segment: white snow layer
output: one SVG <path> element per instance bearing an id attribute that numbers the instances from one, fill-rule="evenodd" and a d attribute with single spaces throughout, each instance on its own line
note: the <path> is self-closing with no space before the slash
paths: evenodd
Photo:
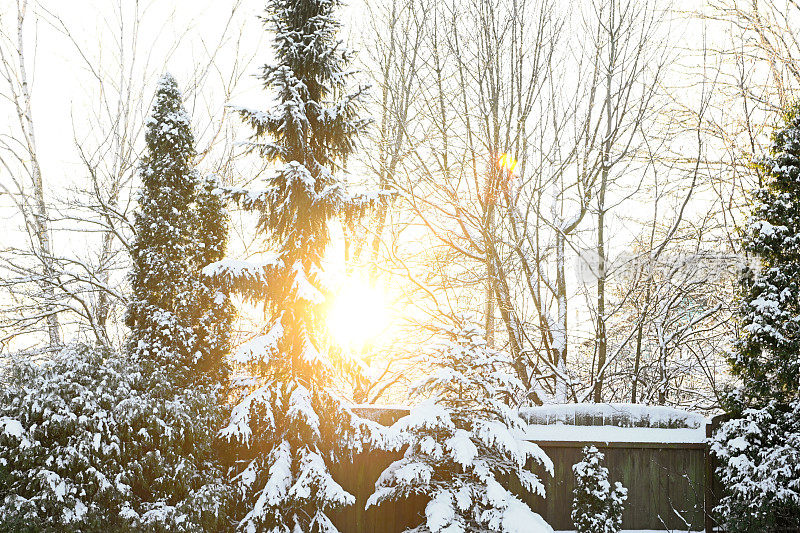
<path id="1" fill-rule="evenodd" d="M 625 404 L 560 404 L 523 408 L 520 413 L 523 419 L 531 422 L 525 434 L 527 440 L 537 442 L 581 442 L 610 443 L 615 442 L 636 443 L 703 444 L 706 438 L 705 429 L 708 420 L 704 416 L 668 407 Z M 352 408 L 367 419 L 378 420 L 385 412 L 399 411 L 398 418 L 408 414 L 409 407 L 401 405 L 357 405 Z M 595 420 L 605 422 L 597 425 L 574 425 L 575 414 L 598 416 Z M 647 424 L 643 427 L 634 427 L 634 424 Z"/>
<path id="2" fill-rule="evenodd" d="M 636 443 L 693 444 L 703 444 L 706 438 L 704 429 L 679 428 L 675 429 L 653 428 L 635 428 L 608 426 L 577 426 L 560 424 L 544 425 L 533 424 L 529 426 L 526 435 L 526 439 L 536 442 L 580 442 L 611 443 L 615 442 Z"/>
<path id="3" fill-rule="evenodd" d="M 683 428 L 703 430 L 709 421 L 702 415 L 664 406 L 650 406 L 638 404 L 612 403 L 604 403 L 598 404 L 587 403 L 583 404 L 556 404 L 533 407 L 527 407 L 520 410 L 521 417 L 531 424 L 563 424 L 580 425 L 653 428 L 668 428 L 672 429 Z M 593 419 L 589 425 L 583 421 Z"/>

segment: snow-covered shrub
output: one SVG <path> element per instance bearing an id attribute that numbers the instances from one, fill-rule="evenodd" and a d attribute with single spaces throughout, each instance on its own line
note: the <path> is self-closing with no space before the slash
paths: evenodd
<path id="1" fill-rule="evenodd" d="M 572 519 L 577 533 L 617 533 L 622 525 L 622 515 L 624 502 L 627 498 L 627 490 L 618 481 L 612 486 L 608 478 L 608 470 L 602 463 L 604 456 L 595 446 L 588 446 L 583 449 L 583 459 L 572 467 L 576 478 L 576 484 L 572 506 Z"/>
<path id="2" fill-rule="evenodd" d="M 85 347 L 69 347 L 41 364 L 19 361 L 5 369 L 0 386 L 0 531 L 189 531 L 224 530 L 228 523 L 225 513 L 227 494 L 212 448 L 213 428 L 221 418 L 212 399 L 214 393 L 194 391 L 165 398 L 151 395 L 137 366 L 117 355 Z"/>
<path id="3" fill-rule="evenodd" d="M 712 439 L 712 451 L 721 461 L 716 473 L 722 481 L 723 493 L 720 505 L 716 509 L 718 519 L 729 532 L 767 531 L 775 527 L 800 528 L 800 454 L 798 450 L 800 427 L 800 338 L 797 331 L 800 312 L 800 195 L 800 105 L 795 104 L 785 112 L 783 127 L 776 131 L 768 154 L 756 163 L 764 179 L 764 186 L 756 192 L 752 213 L 745 232 L 742 247 L 747 254 L 758 260 L 758 268 L 748 270 L 742 278 L 739 311 L 741 337 L 730 356 L 731 373 L 740 380 L 740 387 L 725 396 L 725 407 L 733 417 L 718 430 Z"/>
<path id="4" fill-rule="evenodd" d="M 518 482 L 523 490 L 544 496 L 544 485 L 530 469 L 535 463 L 542 466 L 552 475 L 553 464 L 537 445 L 522 438 L 526 425 L 514 407 L 504 403 L 522 386 L 510 371 L 509 357 L 487 347 L 481 329 L 465 319 L 445 332 L 448 339 L 431 357 L 433 373 L 414 387 L 412 394 L 427 399 L 393 426 L 407 447 L 403 457 L 389 466 L 381 475 L 367 505 L 377 505 L 385 501 L 404 499 L 414 495 L 423 495 L 429 498 L 423 523 L 413 530 L 418 533 L 493 532 L 551 532 L 550 526 L 524 502 L 507 488 L 510 482 Z"/>
<path id="5" fill-rule="evenodd" d="M 715 510 L 717 518 L 724 530 L 732 533 L 762 531 L 791 527 L 800 527 L 800 402 L 795 402 L 789 407 L 782 407 L 774 402 L 762 409 L 746 409 L 742 416 L 723 423 L 712 439 L 711 452 L 718 458 L 720 465 L 717 472 L 725 492 Z"/>

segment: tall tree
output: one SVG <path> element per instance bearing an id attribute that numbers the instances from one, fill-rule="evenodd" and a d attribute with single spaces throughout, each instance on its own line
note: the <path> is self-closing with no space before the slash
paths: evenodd
<path id="1" fill-rule="evenodd" d="M 263 300 L 271 318 L 264 334 L 239 349 L 237 359 L 253 370 L 252 384 L 232 413 L 231 422 L 222 435 L 244 444 L 242 470 L 236 478 L 243 496 L 241 530 L 328 532 L 337 531 L 327 514 L 330 510 L 356 501 L 333 478 L 328 467 L 352 446 L 359 446 L 369 425 L 347 409 L 345 401 L 330 388 L 335 366 L 325 349 L 323 312 L 328 286 L 322 261 L 329 239 L 328 222 L 334 215 L 348 220 L 370 203 L 370 197 L 350 195 L 334 171 L 353 150 L 356 136 L 367 124 L 356 116 L 356 108 L 362 89 L 346 93 L 348 53 L 336 36 L 339 26 L 333 11 L 341 3 L 335 0 L 270 0 L 264 20 L 275 35 L 273 48 L 277 64 L 264 66 L 261 77 L 265 86 L 275 90 L 277 103 L 269 112 L 237 108 L 240 115 L 255 131 L 249 147 L 270 162 L 283 162 L 266 180 L 266 188 L 259 191 L 229 190 L 230 197 L 245 209 L 259 212 L 258 228 L 276 248 L 276 255 L 251 263 L 221 261 L 205 271 L 227 281 L 254 300 Z"/>
<path id="2" fill-rule="evenodd" d="M 775 133 L 770 153 L 757 163 L 765 177 L 765 186 L 757 191 L 753 216 L 744 239 L 745 250 L 757 258 L 761 265 L 743 278 L 740 310 L 743 335 L 731 359 L 732 373 L 742 380 L 744 394 L 741 399 L 747 404 L 762 406 L 771 398 L 785 404 L 800 398 L 800 339 L 797 333 L 800 326 L 800 286 L 797 282 L 800 272 L 800 250 L 798 246 L 800 202 L 800 106 L 794 106 L 784 115 L 785 127 Z"/>
<path id="3" fill-rule="evenodd" d="M 134 446 L 140 443 L 133 437 L 131 461 L 141 461 L 142 467 L 136 465 L 131 487 L 146 508 L 178 507 L 193 494 L 204 495 L 194 505 L 204 516 L 212 506 L 215 520 L 224 521 L 228 518 L 222 510 L 228 500 L 222 480 L 222 469 L 214 449 L 217 431 L 226 416 L 225 397 L 227 382 L 226 363 L 233 309 L 224 290 L 217 287 L 214 280 L 201 276 L 201 269 L 207 263 L 224 255 L 227 238 L 227 216 L 214 180 L 202 180 L 193 165 L 196 154 L 189 116 L 184 107 L 176 80 L 166 73 L 159 81 L 151 114 L 146 123 L 146 153 L 139 169 L 142 182 L 134 224 L 135 236 L 131 250 L 133 268 L 131 276 L 132 291 L 127 321 L 132 330 L 128 351 L 133 360 L 129 366 L 144 376 L 139 385 L 148 404 L 137 408 L 155 418 L 166 409 L 170 425 L 140 453 Z"/>
<path id="4" fill-rule="evenodd" d="M 720 462 L 716 472 L 726 489 L 715 510 L 718 520 L 726 531 L 776 531 L 797 528 L 800 523 L 800 471 L 798 467 L 797 444 L 800 440 L 800 340 L 798 336 L 798 317 L 800 313 L 800 287 L 796 281 L 800 272 L 800 249 L 798 245 L 800 201 L 800 105 L 796 104 L 785 112 L 783 128 L 776 132 L 768 155 L 756 164 L 765 177 L 763 187 L 756 192 L 756 202 L 743 244 L 745 250 L 756 257 L 760 264 L 743 277 L 740 307 L 742 336 L 730 358 L 732 373 L 741 380 L 741 387 L 728 397 L 728 408 L 735 416 L 717 429 L 710 449 Z"/>
<path id="5" fill-rule="evenodd" d="M 140 171 L 142 183 L 135 220 L 136 235 L 132 248 L 133 271 L 131 276 L 132 294 L 127 321 L 132 330 L 129 352 L 155 375 L 159 375 L 178 385 L 186 384 L 202 375 L 201 369 L 224 379 L 223 357 L 227 350 L 232 309 L 225 293 L 215 288 L 210 280 L 201 279 L 200 268 L 224 254 L 227 235 L 226 215 L 220 199 L 213 194 L 214 185 L 203 182 L 193 167 L 194 139 L 177 84 L 169 73 L 160 79 L 145 137 L 147 149 Z"/>

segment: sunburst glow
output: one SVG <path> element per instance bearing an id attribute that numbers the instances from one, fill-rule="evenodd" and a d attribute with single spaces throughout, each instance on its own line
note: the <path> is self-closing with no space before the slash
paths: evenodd
<path id="1" fill-rule="evenodd" d="M 387 297 L 383 291 L 361 280 L 350 279 L 341 287 L 328 311 L 327 320 L 328 328 L 337 344 L 353 350 L 360 350 L 373 341 L 388 327 L 389 317 Z"/>

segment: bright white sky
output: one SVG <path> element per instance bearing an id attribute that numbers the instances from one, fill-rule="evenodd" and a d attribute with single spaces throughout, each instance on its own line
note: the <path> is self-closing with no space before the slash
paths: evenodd
<path id="1" fill-rule="evenodd" d="M 254 76 L 259 66 L 269 61 L 269 39 L 258 16 L 264 12 L 264 0 L 103 0 L 29 0 L 27 62 L 33 83 L 34 117 L 48 195 L 60 195 L 65 187 L 85 178 L 85 171 L 76 156 L 74 133 L 89 145 L 99 128 L 85 110 L 96 108 L 100 90 L 110 90 L 109 84 L 99 86 L 71 41 L 55 26 L 59 17 L 88 58 L 88 63 L 114 81 L 120 63 L 127 65 L 131 62 L 133 29 L 129 25 L 135 12 L 139 12 L 140 28 L 134 66 L 134 85 L 143 86 L 142 115 L 147 113 L 155 79 L 164 69 L 172 72 L 189 98 L 186 104 L 193 116 L 199 145 L 207 142 L 209 119 L 221 116 L 226 101 L 219 82 L 234 70 L 244 73 L 229 102 L 256 107 L 261 106 L 269 99 Z M 358 50 L 370 0 L 352 0 L 341 12 L 345 38 Z M 679 47 L 698 48 L 703 22 L 676 17 L 670 25 L 670 37 Z M 0 23 L 6 32 L 13 31 L 16 0 L 0 0 Z M 196 87 L 192 86 L 197 66 L 207 64 L 210 53 L 218 47 L 215 69 Z M 126 24 L 122 32 L 126 57 L 119 58 L 119 4 Z M 0 102 L 0 115 L 8 125 L 16 120 L 7 104 Z M 703 7 L 697 0 L 678 0 L 688 10 Z M 239 7 L 226 28 L 234 4 Z M 82 246 L 78 243 L 55 243 L 67 247 Z M 241 137 L 246 136 L 247 130 L 241 130 Z M 0 132 L 8 129 L 0 124 Z"/>
<path id="2" fill-rule="evenodd" d="M 33 88 L 33 104 L 37 138 L 46 182 L 49 188 L 76 182 L 84 173 L 76 154 L 74 132 L 82 139 L 90 139 L 95 130 L 92 117 L 86 116 L 86 110 L 97 106 L 99 86 L 75 47 L 57 26 L 60 18 L 92 65 L 111 80 L 117 80 L 120 62 L 129 65 L 134 52 L 130 22 L 138 11 L 140 23 L 134 68 L 134 83 L 145 86 L 143 112 L 147 112 L 155 79 L 163 70 L 171 71 L 188 97 L 187 106 L 194 119 L 198 145 L 203 146 L 204 135 L 208 133 L 210 117 L 221 117 L 223 105 L 231 102 L 254 107 L 265 104 L 267 97 L 255 76 L 259 67 L 270 60 L 269 38 L 258 16 L 263 13 L 265 0 L 30 0 L 26 24 L 28 38 L 26 42 L 27 65 Z M 359 0 L 342 9 L 342 19 L 346 24 L 343 35 L 346 39 L 358 41 L 365 10 Z M 0 24 L 14 39 L 16 0 L 0 0 Z M 229 102 L 224 99 L 220 80 L 235 70 L 243 73 Z M 197 65 L 206 65 L 212 52 L 219 47 L 215 57 L 215 66 L 197 88 L 192 86 Z M 119 4 L 122 8 L 126 25 L 122 32 L 126 56 L 121 61 L 119 55 Z M 16 119 L 10 106 L 0 103 L 0 113 L 6 124 L 15 124 Z"/>

